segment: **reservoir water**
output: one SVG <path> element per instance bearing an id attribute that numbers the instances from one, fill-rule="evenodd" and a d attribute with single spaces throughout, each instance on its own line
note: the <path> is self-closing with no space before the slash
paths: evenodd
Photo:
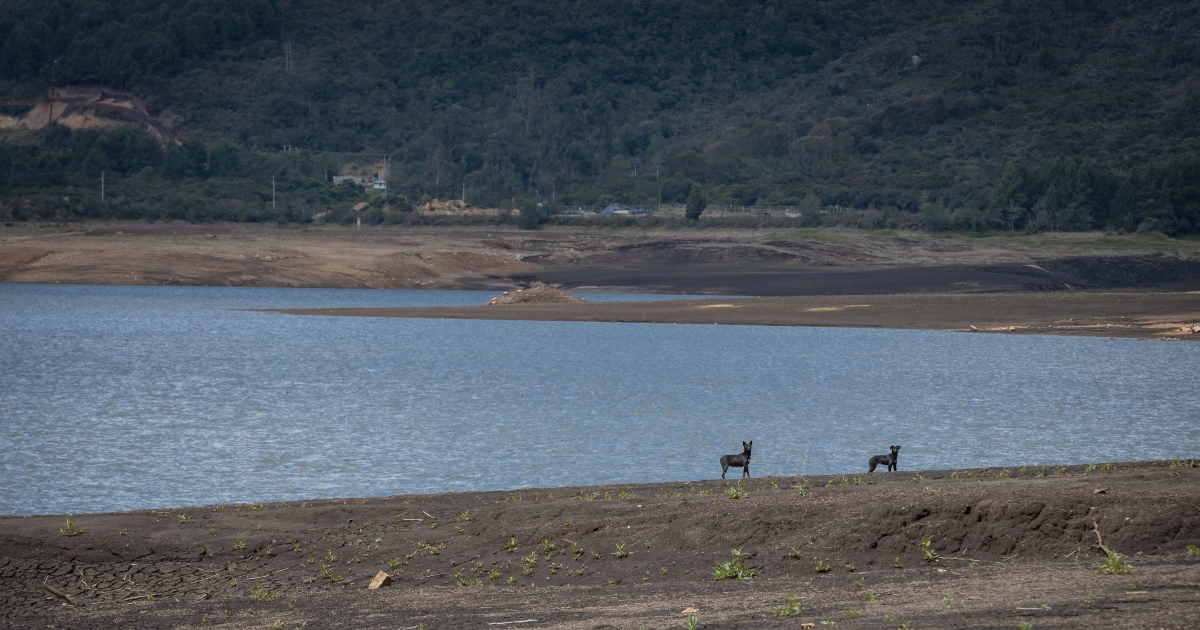
<path id="1" fill-rule="evenodd" d="M 719 457 L 754 439 L 754 476 L 865 472 L 868 457 L 901 443 L 900 470 L 1159 459 L 1200 454 L 1200 345 L 1129 340 L 859 329 L 319 317 L 286 315 L 253 309 L 481 304 L 496 294 L 483 292 L 17 285 L 0 283 L 0 514 L 75 513 L 224 503 L 717 478 Z M 668 297 L 586 295 L 588 301 Z"/>

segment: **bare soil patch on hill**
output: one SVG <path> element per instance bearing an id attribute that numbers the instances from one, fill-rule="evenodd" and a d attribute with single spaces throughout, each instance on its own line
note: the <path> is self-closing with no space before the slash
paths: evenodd
<path id="1" fill-rule="evenodd" d="M 109 628 L 315 628 L 482 628 L 492 624 L 537 628 L 680 628 L 693 616 L 701 628 L 791 628 L 829 620 L 844 628 L 1015 628 L 1020 623 L 1059 628 L 1195 627 L 1200 617 L 1200 471 L 1191 461 L 885 473 L 704 481 L 175 508 L 121 513 L 0 519 L 0 624 L 6 627 Z M 1107 574 L 1096 531 L 1109 549 L 1122 554 L 1120 572 Z M 380 570 L 391 574 L 392 585 L 370 591 L 367 584 Z M 715 579 L 733 571 L 748 579 Z"/>

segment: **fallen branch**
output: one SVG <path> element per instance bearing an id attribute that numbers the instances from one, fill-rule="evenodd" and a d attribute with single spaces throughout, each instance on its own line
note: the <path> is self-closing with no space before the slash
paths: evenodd
<path id="1" fill-rule="evenodd" d="M 1102 550 L 1107 552 L 1108 550 L 1104 544 L 1100 533 L 1098 529 L 1098 524 L 1095 520 L 1093 523 L 1093 530 L 1096 536 L 1098 541 L 1097 546 Z"/>
<path id="2" fill-rule="evenodd" d="M 255 580 L 265 578 L 276 574 L 289 569 L 290 567 L 281 569 L 272 573 L 260 576 L 248 578 L 248 580 Z"/>
<path id="3" fill-rule="evenodd" d="M 422 511 L 422 514 L 423 513 L 431 519 L 436 519 L 434 516 L 425 511 Z"/>
<path id="4" fill-rule="evenodd" d="M 79 606 L 78 602 L 70 595 L 54 587 L 44 583 L 44 588 L 53 595 L 65 601 L 73 606 Z"/>
<path id="5" fill-rule="evenodd" d="M 155 597 L 156 594 L 151 593 L 151 594 L 142 595 L 134 596 L 124 599 L 125 602 L 143 599 L 149 599 Z"/>
<path id="6" fill-rule="evenodd" d="M 489 622 L 488 625 L 505 625 L 526 623 L 537 622 L 537 619 L 524 619 L 526 620 L 521 620 L 501 622 Z"/>

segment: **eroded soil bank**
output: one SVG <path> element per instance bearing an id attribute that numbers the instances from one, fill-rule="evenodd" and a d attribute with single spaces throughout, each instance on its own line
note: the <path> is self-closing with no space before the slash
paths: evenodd
<path id="1" fill-rule="evenodd" d="M 1015 628 L 1023 622 L 1038 628 L 1195 628 L 1200 617 L 1200 466 L 1178 459 L 1172 462 L 751 479 L 738 489 L 730 480 L 179 508 L 140 512 L 0 519 L 0 623 L 7 627 L 132 628 L 463 628 L 508 627 L 563 628 L 681 628 L 694 616 L 702 628 L 790 628 L 827 621 L 845 628 Z M 1096 530 L 1110 549 L 1124 554 L 1127 573 L 1104 573 Z M 714 571 L 736 557 L 742 555 L 744 580 L 716 580 Z M 392 585 L 368 591 L 369 580 L 381 570 L 394 576 Z"/>

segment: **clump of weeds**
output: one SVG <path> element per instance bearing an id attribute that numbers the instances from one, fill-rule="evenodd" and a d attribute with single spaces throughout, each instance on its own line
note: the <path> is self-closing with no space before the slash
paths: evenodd
<path id="1" fill-rule="evenodd" d="M 777 617 L 786 617 L 800 614 L 803 610 L 798 601 L 799 598 L 794 593 L 790 593 L 786 605 L 779 607 L 771 607 L 769 611 Z"/>
<path id="2" fill-rule="evenodd" d="M 261 588 L 261 585 L 256 583 L 253 588 L 251 594 L 252 601 L 272 602 L 281 594 L 280 591 L 273 591 Z"/>
<path id="3" fill-rule="evenodd" d="M 935 549 L 933 549 L 931 536 L 924 536 L 919 546 L 923 552 L 923 557 L 926 562 L 936 562 L 939 558 L 939 556 Z"/>
<path id="4" fill-rule="evenodd" d="M 714 567 L 714 580 L 721 580 L 732 579 L 739 580 L 743 580 L 752 578 L 754 574 L 753 569 L 748 566 L 744 561 L 746 555 L 739 549 L 733 549 L 731 553 L 733 557 L 729 561 L 719 564 Z"/>
<path id="5" fill-rule="evenodd" d="M 538 555 L 532 551 L 529 554 L 521 558 L 522 565 L 521 576 L 527 576 L 532 574 L 534 569 L 538 564 Z"/>
<path id="6" fill-rule="evenodd" d="M 63 536 L 72 537 L 83 534 L 85 530 L 79 527 L 76 522 L 68 518 L 66 520 L 66 527 L 60 528 L 60 532 Z"/>
<path id="7" fill-rule="evenodd" d="M 1102 562 L 1100 569 L 1104 574 L 1125 574 L 1130 572 L 1131 567 L 1125 560 L 1125 556 L 1105 546 L 1101 546 L 1101 550 L 1105 553 L 1105 558 Z"/>
<path id="8" fill-rule="evenodd" d="M 820 573 L 827 573 L 831 570 L 831 566 L 826 559 L 818 559 L 814 567 L 815 572 Z"/>

